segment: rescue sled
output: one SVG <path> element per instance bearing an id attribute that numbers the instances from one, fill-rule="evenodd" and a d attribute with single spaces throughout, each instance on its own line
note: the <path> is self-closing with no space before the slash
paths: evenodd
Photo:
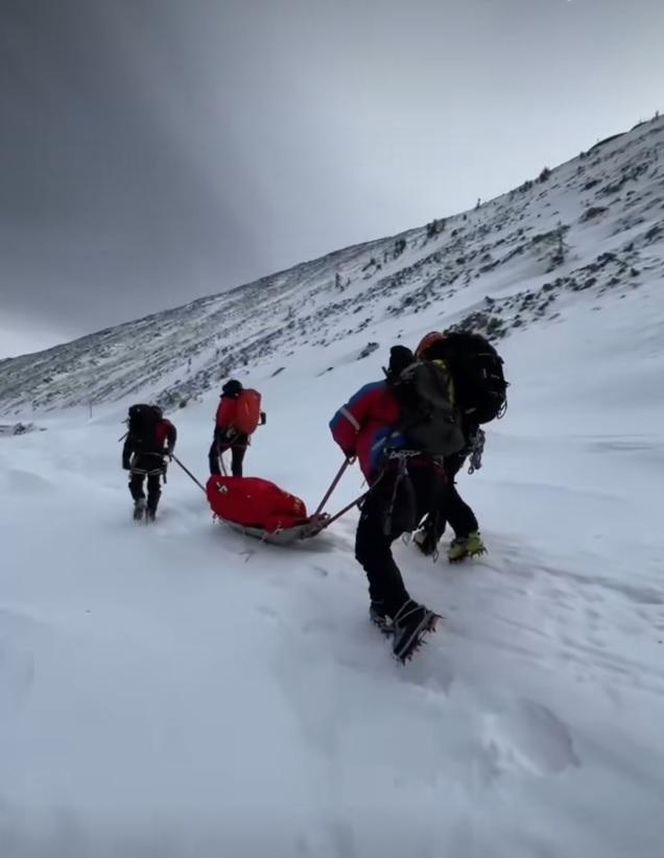
<path id="1" fill-rule="evenodd" d="M 273 483 L 261 478 L 212 475 L 207 482 L 206 491 L 209 504 L 215 516 L 231 528 L 254 538 L 277 544 L 288 544 L 315 536 L 329 524 L 329 516 L 318 513 L 309 517 L 304 503 L 301 499 L 283 490 Z"/>
<path id="2" fill-rule="evenodd" d="M 229 528 L 264 542 L 280 545 L 289 545 L 299 541 L 313 537 L 320 533 L 326 525 L 323 520 L 320 524 L 313 518 L 304 523 L 285 528 L 281 528 L 269 533 L 261 528 L 242 525 L 224 519 L 220 519 Z"/>

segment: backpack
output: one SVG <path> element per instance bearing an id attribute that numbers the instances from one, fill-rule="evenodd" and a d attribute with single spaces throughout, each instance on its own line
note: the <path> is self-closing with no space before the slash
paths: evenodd
<path id="1" fill-rule="evenodd" d="M 420 360 L 405 368 L 391 383 L 400 406 L 401 416 L 399 430 L 405 437 L 408 445 L 414 449 L 436 456 L 450 455 L 460 450 L 464 445 L 464 437 L 461 427 L 458 413 L 451 401 L 450 392 L 450 378 L 444 367 L 438 361 Z"/>
<path id="2" fill-rule="evenodd" d="M 128 418 L 128 433 L 137 452 L 157 452 L 163 445 L 163 439 L 160 443 L 157 431 L 158 426 L 162 420 L 162 410 L 156 406 L 143 404 L 137 404 L 129 407 Z"/>
<path id="3" fill-rule="evenodd" d="M 461 332 L 449 332 L 432 347 L 428 357 L 444 360 L 449 368 L 454 384 L 455 401 L 463 416 L 473 423 L 482 424 L 502 417 L 507 409 L 507 385 L 503 370 L 503 360 L 493 346 L 481 334 Z"/>
<path id="4" fill-rule="evenodd" d="M 261 404 L 261 394 L 252 389 L 244 389 L 235 397 L 223 395 L 218 409 L 216 421 L 217 427 L 224 430 L 233 429 L 240 434 L 250 436 L 256 429 L 260 422 Z"/>

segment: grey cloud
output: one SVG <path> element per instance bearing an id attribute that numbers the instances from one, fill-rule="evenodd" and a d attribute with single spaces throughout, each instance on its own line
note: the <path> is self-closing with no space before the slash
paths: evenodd
<path id="1" fill-rule="evenodd" d="M 210 0 L 3 0 L 0 35 L 0 312 L 32 317 L 70 335 L 128 319 L 243 282 L 344 245 L 399 231 L 490 197 L 654 111 L 664 77 L 664 62 L 658 41 L 664 26 L 664 6 L 657 0 L 538 0 L 415 0 L 408 4 L 391 0 L 231 0 L 217 3 Z"/>

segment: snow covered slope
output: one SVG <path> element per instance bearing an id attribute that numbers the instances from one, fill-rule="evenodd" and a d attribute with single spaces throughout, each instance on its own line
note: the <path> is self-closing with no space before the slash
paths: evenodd
<path id="1" fill-rule="evenodd" d="M 409 245 L 395 261 L 382 261 L 395 239 L 317 263 L 282 276 L 265 291 L 274 307 L 243 307 L 238 293 L 163 316 L 164 337 L 181 361 L 138 330 L 159 330 L 154 319 L 86 339 L 95 356 L 78 343 L 3 365 L 5 411 L 58 408 L 34 421 L 47 431 L 0 436 L 0 855 L 4 858 L 215 858 L 219 856 L 536 858 L 660 858 L 664 836 L 664 596 L 661 488 L 664 480 L 662 238 L 660 121 L 640 128 L 555 171 L 544 182 L 449 222 L 427 241 L 425 229 L 405 235 Z M 242 372 L 264 392 L 268 420 L 248 453 L 248 471 L 274 480 L 315 506 L 341 461 L 325 426 L 333 410 L 363 382 L 380 377 L 388 346 L 398 338 L 411 344 L 432 327 L 471 317 L 496 331 L 512 385 L 508 416 L 490 426 L 483 469 L 460 477 L 460 489 L 478 512 L 490 554 L 462 568 L 429 562 L 404 543 L 394 547 L 412 594 L 445 615 L 445 625 L 411 664 L 401 668 L 367 618 L 366 583 L 352 555 L 356 514 L 349 514 L 327 533 L 290 551 L 251 541 L 212 522 L 201 491 L 173 465 L 154 528 L 133 525 L 118 443 L 128 395 L 168 390 L 165 399 L 191 398 L 186 408 L 170 412 L 180 431 L 179 457 L 203 478 L 217 393 L 215 375 L 248 360 Z M 579 220 L 599 190 L 647 161 L 648 170 L 609 194 L 610 211 Z M 255 334 L 232 330 L 216 359 L 214 337 L 228 300 Z M 558 218 L 568 225 L 566 260 L 547 274 L 558 239 L 534 238 L 555 228 Z M 360 492 L 357 472 L 347 476 L 331 503 L 332 510 Z M 146 349 L 164 349 L 162 368 L 153 378 L 144 370 Z M 84 402 L 88 384 L 97 384 L 94 410 L 60 407 Z M 482 217 L 493 249 L 479 252 Z M 499 207 L 518 219 L 497 229 Z M 462 228 L 476 237 L 451 252 Z M 383 269 L 361 271 L 372 254 Z M 454 282 L 445 281 L 447 264 L 460 272 Z"/>
<path id="2" fill-rule="evenodd" d="M 166 404 L 178 404 L 204 392 L 241 366 L 262 373 L 267 367 L 288 369 L 303 346 L 327 349 L 343 338 L 346 358 L 351 361 L 384 341 L 384 320 L 397 317 L 405 330 L 419 313 L 424 328 L 466 320 L 476 329 L 486 329 L 496 337 L 541 320 L 562 317 L 578 293 L 586 291 L 600 308 L 664 274 L 664 119 L 656 119 L 596 146 L 579 157 L 470 212 L 393 237 L 343 250 L 234 290 L 79 339 L 43 352 L 0 362 L 0 415 L 111 401 L 145 390 Z"/>
<path id="3" fill-rule="evenodd" d="M 483 470 L 461 478 L 461 489 L 479 513 L 490 554 L 464 568 L 430 563 L 405 544 L 395 548 L 413 594 L 445 614 L 445 625 L 411 665 L 399 667 L 368 618 L 365 580 L 353 557 L 354 513 L 300 549 L 284 550 L 248 540 L 212 522 L 203 496 L 184 474 L 172 466 L 156 526 L 135 527 L 118 452 L 123 408 L 106 405 L 91 421 L 74 411 L 42 421 L 47 431 L 0 439 L 0 545 L 0 854 L 5 858 L 288 856 L 456 856 L 504 858 L 659 858 L 664 830 L 664 597 L 661 486 L 664 479 L 664 434 L 661 399 L 653 405 L 653 384 L 664 373 L 664 357 L 652 338 L 664 325 L 661 297 L 646 286 L 603 310 L 603 325 L 587 333 L 597 316 L 591 297 L 562 325 L 526 332 L 502 344 L 513 383 L 510 412 L 490 430 Z M 341 365 L 345 348 L 342 342 L 270 380 L 261 378 L 269 420 L 249 452 L 248 472 L 268 476 L 315 505 L 340 461 L 325 428 L 332 409 L 362 382 L 380 376 L 381 352 L 316 379 L 329 354 Z M 177 412 L 181 459 L 202 478 L 216 396 Z M 344 480 L 331 509 L 360 491 L 356 472 Z"/>

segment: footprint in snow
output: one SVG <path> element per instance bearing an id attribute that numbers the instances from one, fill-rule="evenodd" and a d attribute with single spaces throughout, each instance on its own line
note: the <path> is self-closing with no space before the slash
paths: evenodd
<path id="1" fill-rule="evenodd" d="M 13 612 L 0 608 L 0 716 L 8 711 L 17 707 L 27 698 L 34 683 L 35 669 L 35 659 L 31 644 L 32 622 Z M 26 639 L 24 643 L 20 642 L 22 638 Z"/>
<path id="2" fill-rule="evenodd" d="M 256 606 L 256 610 L 258 613 L 271 620 L 278 621 L 280 617 L 279 613 L 272 607 L 269 605 L 261 604 Z"/>
<path id="3" fill-rule="evenodd" d="M 549 708 L 532 700 L 522 699 L 511 710 L 485 716 L 484 725 L 483 751 L 488 779 L 493 780 L 500 775 L 510 771 L 522 771 L 539 776 L 559 773 L 571 766 L 580 766 L 581 762 L 574 749 L 572 735 L 567 725 Z"/>
<path id="4" fill-rule="evenodd" d="M 329 571 L 324 567 L 317 565 L 312 564 L 311 567 L 312 571 L 316 573 L 316 575 L 323 578 L 328 577 Z"/>
<path id="5" fill-rule="evenodd" d="M 6 473 L 7 485 L 8 489 L 13 493 L 24 494 L 26 495 L 41 494 L 46 491 L 53 492 L 54 487 L 52 482 L 38 474 L 33 472 L 17 468 L 9 468 Z"/>

